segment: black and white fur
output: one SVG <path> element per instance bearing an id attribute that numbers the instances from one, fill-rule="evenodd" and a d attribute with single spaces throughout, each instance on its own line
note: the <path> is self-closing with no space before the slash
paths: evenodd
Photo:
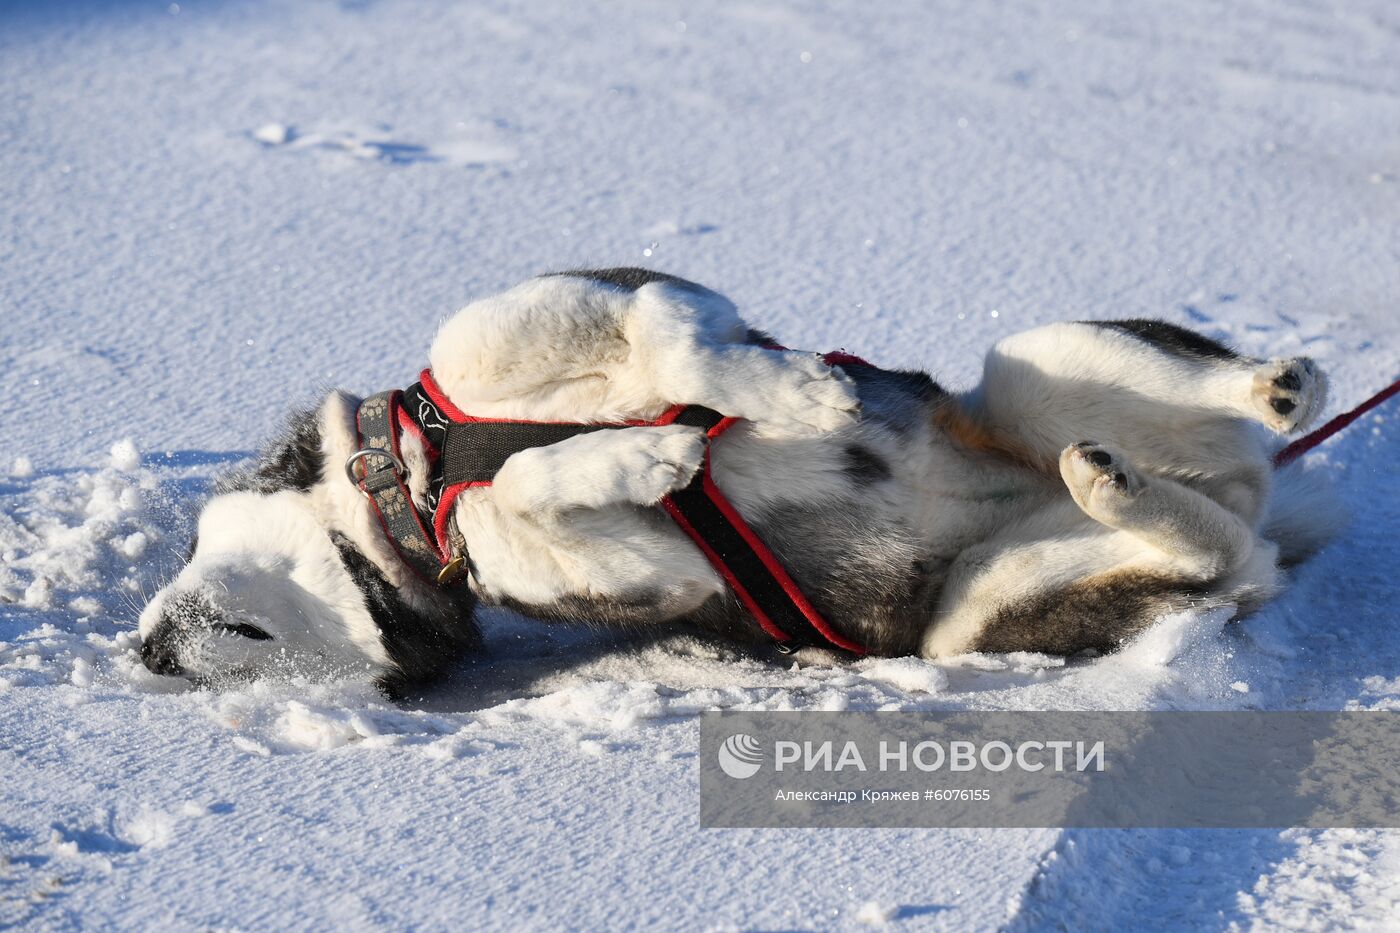
<path id="1" fill-rule="evenodd" d="M 1309 359 L 1250 360 L 1185 329 L 1152 320 L 1053 324 L 1001 340 L 987 355 L 982 384 L 965 395 L 948 394 L 923 373 L 828 367 L 814 354 L 766 349 L 767 337 L 748 328 L 728 299 L 692 283 L 643 269 L 545 275 L 467 307 L 443 325 L 429 353 L 435 378 L 458 408 L 485 417 L 567 421 L 650 420 L 675 403 L 702 405 L 745 419 L 713 445 L 713 476 L 830 622 L 876 653 L 944 657 L 972 651 L 1108 651 L 1174 608 L 1231 604 L 1246 612 L 1278 591 L 1282 566 L 1305 558 L 1332 533 L 1320 490 L 1275 480 L 1268 437 L 1305 428 L 1323 406 L 1325 379 Z M 285 666 L 314 671 L 366 670 L 388 685 L 428 680 L 477 643 L 472 597 L 544 618 L 636 626 L 687 622 L 746 641 L 763 637 L 705 558 L 656 505 L 697 471 L 707 444 L 700 430 L 674 426 L 591 433 L 512 455 L 490 486 L 460 496 L 453 519 L 471 554 L 470 587 L 444 590 L 420 582 L 397 558 L 341 465 L 355 447 L 354 398 L 334 392 L 256 467 L 227 481 L 203 511 L 192 559 L 141 615 L 142 655 L 152 670 L 206 679 Z M 427 462 L 422 448 L 406 435 L 404 451 L 414 497 L 425 496 Z"/>

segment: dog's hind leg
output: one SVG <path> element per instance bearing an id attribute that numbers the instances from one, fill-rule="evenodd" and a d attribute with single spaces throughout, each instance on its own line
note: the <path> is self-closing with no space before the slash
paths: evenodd
<path id="1" fill-rule="evenodd" d="M 1251 555 L 1256 539 L 1254 532 L 1236 515 L 1200 493 L 1168 479 L 1141 475 L 1121 452 L 1087 440 L 1065 448 L 1058 461 L 1061 475 L 1075 502 L 1086 515 L 1103 525 L 1131 534 L 1154 548 L 1164 559 L 1163 567 L 1178 571 L 1184 577 L 1202 584 L 1229 574 Z"/>
<path id="2" fill-rule="evenodd" d="M 1068 654 L 1088 648 L 1110 650 L 1167 612 L 1193 606 L 1231 602 L 1247 607 L 1271 594 L 1277 585 L 1274 547 L 1259 540 L 1240 518 L 1207 497 L 1167 478 L 1137 473 L 1122 454 L 1086 441 L 1066 448 L 1058 462 L 1074 503 L 1054 503 L 959 556 L 949 570 L 937 616 L 921 642 L 924 656 L 945 656 L 971 651 L 1033 651 Z"/>
<path id="3" fill-rule="evenodd" d="M 1052 460 L 1065 445 L 1099 432 L 1099 439 L 1129 451 L 1141 462 L 1156 464 L 1156 458 L 1139 457 L 1138 448 L 1171 450 L 1184 434 L 1211 422 L 1246 420 L 1260 423 L 1280 434 L 1304 429 L 1321 409 L 1325 399 L 1325 378 L 1311 360 L 1303 358 L 1264 361 L 1245 357 L 1188 330 L 1156 321 L 1054 323 L 1002 339 L 986 356 L 982 385 L 964 398 L 965 406 L 991 429 L 1008 432 Z M 1197 451 L 1207 458 L 1234 458 L 1235 451 Z M 1163 457 L 1168 464 L 1189 451 L 1177 449 L 1177 457 Z"/>
<path id="4" fill-rule="evenodd" d="M 987 354 L 982 385 L 961 399 L 961 409 L 993 437 L 1003 438 L 1049 469 L 1065 446 L 1087 437 L 1124 451 L 1146 470 L 1194 482 L 1202 477 L 1214 485 L 1209 494 L 1251 518 L 1259 517 L 1267 494 L 1270 469 L 1264 437 L 1249 423 L 1253 421 L 1281 434 L 1306 427 L 1322 408 L 1326 381 L 1314 363 L 1304 358 L 1264 361 L 1245 357 L 1188 330 L 1155 320 L 1052 324 L 1003 339 Z"/>

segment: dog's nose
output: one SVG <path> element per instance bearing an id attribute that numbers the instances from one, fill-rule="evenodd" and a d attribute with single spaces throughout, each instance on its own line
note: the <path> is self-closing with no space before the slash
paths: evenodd
<path id="1" fill-rule="evenodd" d="M 166 676 L 181 676 L 185 672 L 179 663 L 173 650 L 165 641 L 156 639 L 153 632 L 153 637 L 149 638 L 142 643 L 140 650 L 140 656 L 144 665 L 153 673 Z"/>

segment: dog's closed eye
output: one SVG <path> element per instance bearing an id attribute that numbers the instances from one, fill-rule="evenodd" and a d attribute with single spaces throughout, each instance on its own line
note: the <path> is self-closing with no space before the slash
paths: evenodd
<path id="1" fill-rule="evenodd" d="M 218 622 L 211 626 L 212 630 L 219 633 L 230 634 L 256 640 L 272 640 L 271 635 L 255 626 L 245 623 L 236 623 Z"/>

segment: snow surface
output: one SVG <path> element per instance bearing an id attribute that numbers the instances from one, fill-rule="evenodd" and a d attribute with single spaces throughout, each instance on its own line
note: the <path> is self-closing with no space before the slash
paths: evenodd
<path id="1" fill-rule="evenodd" d="M 1190 325 L 1258 355 L 1312 354 L 1332 371 L 1334 412 L 1400 376 L 1400 15 L 1394 2 L 1033 2 L 859 3 L 298 2 L 57 2 L 0 7 L 0 507 L 0 922 L 40 928 L 870 928 L 1394 927 L 1400 911 L 1400 833 L 1372 831 L 702 831 L 697 828 L 696 713 L 709 709 L 1400 709 L 1395 405 L 1368 417 L 1311 459 L 1335 477 L 1354 524 L 1274 605 L 1239 626 L 1211 614 L 1171 617 L 1122 653 L 1092 661 L 977 656 L 942 666 L 906 659 L 770 668 L 687 638 L 644 643 L 487 613 L 490 652 L 426 696 L 396 707 L 359 685 L 267 683 L 211 694 L 148 675 L 134 660 L 136 609 L 176 564 L 209 478 L 246 455 L 291 405 L 332 384 L 366 392 L 411 381 L 437 322 L 469 299 L 545 269 L 641 262 L 726 290 L 757 324 L 795 347 L 848 348 L 887 365 L 925 367 L 955 387 L 975 378 L 981 353 L 997 336 L 1059 318 L 1155 315 Z"/>

